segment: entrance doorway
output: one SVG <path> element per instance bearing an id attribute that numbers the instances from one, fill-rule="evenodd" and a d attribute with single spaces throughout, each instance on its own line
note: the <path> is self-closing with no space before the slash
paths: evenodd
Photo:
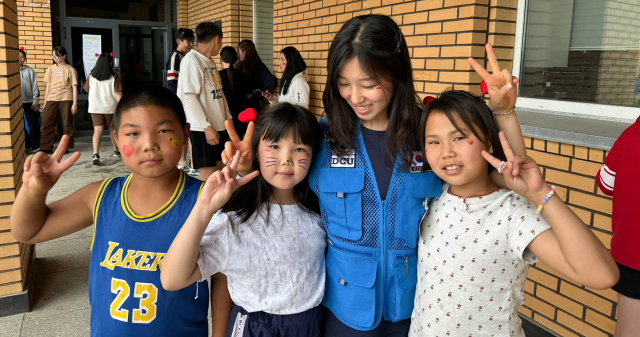
<path id="1" fill-rule="evenodd" d="M 59 41 L 67 50 L 69 63 L 75 68 L 78 74 L 78 110 L 74 119 L 76 136 L 87 136 L 93 134 L 93 125 L 88 109 L 88 95 L 82 88 L 92 68 L 92 64 L 88 56 L 93 56 L 95 63 L 95 53 L 113 53 L 114 70 L 121 78 L 125 92 L 135 86 L 141 84 L 154 84 L 163 85 L 165 80 L 164 65 L 172 53 L 172 39 L 169 34 L 176 29 L 175 0 L 149 0 L 143 3 L 114 0 L 118 5 L 106 11 L 103 6 L 94 6 L 94 2 L 89 2 L 82 0 L 59 0 L 60 15 L 57 19 L 60 28 Z M 88 17 L 77 17 L 81 15 Z"/>

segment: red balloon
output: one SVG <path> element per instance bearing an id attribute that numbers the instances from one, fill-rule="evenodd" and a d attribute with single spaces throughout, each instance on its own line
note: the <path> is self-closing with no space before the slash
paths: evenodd
<path id="1" fill-rule="evenodd" d="M 242 112 L 238 115 L 238 118 L 241 122 L 248 123 L 255 120 L 257 117 L 257 113 L 255 109 L 251 108 L 247 108 Z"/>
<path id="2" fill-rule="evenodd" d="M 110 56 L 113 57 L 114 55 L 113 51 L 112 53 L 111 51 Z"/>
<path id="3" fill-rule="evenodd" d="M 428 105 L 429 104 L 436 99 L 435 97 L 431 96 L 426 96 L 423 100 L 424 105 Z"/>
<path id="4" fill-rule="evenodd" d="M 97 53 L 95 53 L 95 57 L 98 57 L 100 55 Z"/>
<path id="5" fill-rule="evenodd" d="M 480 85 L 481 91 L 484 94 L 488 94 L 488 90 L 486 82 L 483 79 Z"/>

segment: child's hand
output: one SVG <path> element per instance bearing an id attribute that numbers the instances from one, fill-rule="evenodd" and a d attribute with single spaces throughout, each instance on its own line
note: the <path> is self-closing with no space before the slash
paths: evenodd
<path id="1" fill-rule="evenodd" d="M 502 146 L 507 159 L 504 163 L 487 152 L 483 150 L 482 155 L 489 163 L 497 169 L 501 168 L 501 172 L 508 188 L 529 200 L 532 204 L 536 205 L 543 201 L 545 195 L 549 192 L 550 188 L 544 180 L 537 164 L 533 159 L 527 156 L 515 156 L 503 132 L 499 134 Z"/>
<path id="2" fill-rule="evenodd" d="M 509 111 L 515 107 L 517 96 L 517 90 L 515 85 L 518 83 L 518 79 L 510 74 L 510 70 L 504 69 L 500 72 L 500 68 L 496 57 L 491 45 L 486 44 L 487 57 L 492 69 L 493 74 L 489 74 L 485 69 L 472 58 L 468 58 L 468 62 L 486 83 L 494 112 L 499 113 L 503 113 Z"/>
<path id="3" fill-rule="evenodd" d="M 230 120 L 225 121 L 225 127 L 228 133 L 230 141 L 225 142 L 225 149 L 220 156 L 223 163 L 228 164 L 236 152 L 240 150 L 241 156 L 237 169 L 241 174 L 245 174 L 253 170 L 252 163 L 252 155 L 251 144 L 253 136 L 254 126 L 253 122 L 249 123 L 243 140 L 240 139 L 234 128 L 233 122 Z"/>
<path id="4" fill-rule="evenodd" d="M 262 92 L 262 96 L 268 100 L 269 101 L 271 101 L 273 98 L 273 96 L 268 90 L 263 93 Z"/>
<path id="5" fill-rule="evenodd" d="M 241 152 L 237 151 L 232 160 L 223 170 L 217 171 L 210 175 L 201 192 L 197 203 L 201 204 L 214 212 L 225 204 L 229 199 L 234 191 L 239 187 L 245 184 L 258 175 L 259 171 L 255 171 L 241 178 L 236 180 L 236 170 L 241 157 Z"/>
<path id="6" fill-rule="evenodd" d="M 61 175 L 73 165 L 77 161 L 80 156 L 80 152 L 74 152 L 67 160 L 60 162 L 67 148 L 69 136 L 64 134 L 60 141 L 59 145 L 54 154 L 50 158 L 45 152 L 39 152 L 27 158 L 24 165 L 23 184 L 23 188 L 27 188 L 32 192 L 38 194 L 46 194 L 55 184 Z"/>

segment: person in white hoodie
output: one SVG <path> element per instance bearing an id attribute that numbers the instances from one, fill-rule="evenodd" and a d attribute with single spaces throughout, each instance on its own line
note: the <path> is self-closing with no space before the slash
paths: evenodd
<path id="1" fill-rule="evenodd" d="M 279 67 L 279 71 L 283 73 L 282 77 L 279 84 L 280 88 L 280 96 L 276 97 L 267 91 L 262 95 L 266 98 L 273 104 L 280 102 L 286 102 L 304 107 L 305 109 L 309 109 L 309 101 L 310 89 L 307 81 L 307 77 L 305 72 L 307 65 L 297 49 L 291 45 L 281 50 L 279 57 L 280 62 Z"/>

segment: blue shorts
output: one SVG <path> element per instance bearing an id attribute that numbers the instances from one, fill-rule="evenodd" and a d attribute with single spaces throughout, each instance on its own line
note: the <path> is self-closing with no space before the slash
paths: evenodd
<path id="1" fill-rule="evenodd" d="M 231 312 L 226 337 L 267 337 L 271 336 L 288 337 L 297 337 L 301 336 L 316 337 L 320 337 L 320 333 L 323 309 L 322 305 L 313 308 L 301 313 L 288 315 L 276 315 L 263 312 L 259 312 L 249 313 L 241 307 L 234 304 Z"/>
<path id="2" fill-rule="evenodd" d="M 379 325 L 374 329 L 367 331 L 362 331 L 351 328 L 339 320 L 329 309 L 325 309 L 324 318 L 324 337 L 341 337 L 345 336 L 354 337 L 407 337 L 410 326 L 410 319 L 403 320 L 395 323 L 382 319 Z"/>

